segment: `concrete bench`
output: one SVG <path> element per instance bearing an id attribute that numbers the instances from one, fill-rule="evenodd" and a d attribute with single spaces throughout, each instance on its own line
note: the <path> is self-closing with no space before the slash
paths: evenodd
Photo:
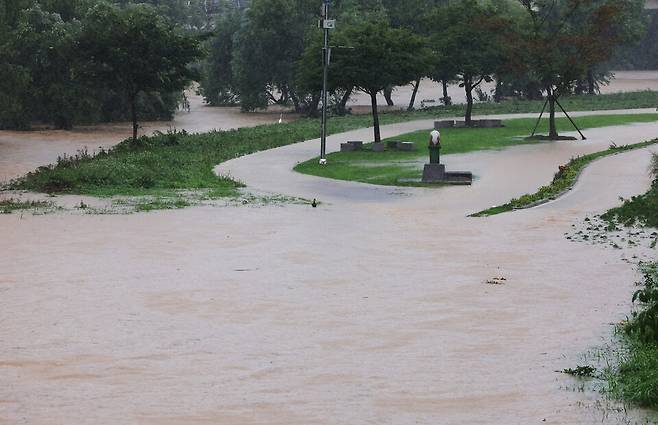
<path id="1" fill-rule="evenodd" d="M 340 148 L 340 152 L 353 152 L 355 149 L 353 144 L 349 143 L 341 143 Z"/>
<path id="2" fill-rule="evenodd" d="M 386 148 L 389 149 L 397 149 L 397 147 L 398 141 L 393 140 L 390 140 L 386 141 Z"/>
<path id="3" fill-rule="evenodd" d="M 442 121 L 435 121 L 434 124 L 434 129 L 439 130 L 437 129 L 446 128 L 451 128 L 455 126 L 455 121 L 453 120 L 444 120 Z"/>
<path id="4" fill-rule="evenodd" d="M 412 142 L 401 141 L 397 142 L 397 149 L 401 151 L 413 151 L 415 147 L 414 143 Z"/>
<path id="5" fill-rule="evenodd" d="M 372 143 L 371 147 L 373 152 L 384 152 L 385 150 L 385 146 L 387 146 L 383 143 Z"/>
<path id="6" fill-rule="evenodd" d="M 503 127 L 502 120 L 498 119 L 484 119 L 477 121 L 477 126 L 481 128 L 498 128 Z"/>
<path id="7" fill-rule="evenodd" d="M 350 152 L 362 150 L 363 145 L 363 141 L 349 141 L 345 143 L 341 143 L 340 150 L 342 152 Z"/>

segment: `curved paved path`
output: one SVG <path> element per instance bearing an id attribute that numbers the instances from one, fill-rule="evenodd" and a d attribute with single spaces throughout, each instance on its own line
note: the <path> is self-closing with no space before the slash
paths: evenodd
<path id="1" fill-rule="evenodd" d="M 612 141 L 621 144 L 655 138 L 658 134 L 655 125 L 631 125 L 615 128 L 590 129 L 586 131 L 587 141 L 536 144 L 518 146 L 508 149 L 502 155 L 495 151 L 489 151 L 443 156 L 449 170 L 469 170 L 474 172 L 476 179 L 473 185 L 467 192 L 480 201 L 470 208 L 477 208 L 507 201 L 512 197 L 531 192 L 547 182 L 560 164 L 566 163 L 571 157 L 606 149 Z M 400 196 L 417 195 L 427 195 L 433 198 L 442 197 L 449 193 L 456 193 L 463 200 L 464 188 L 423 189 L 417 188 L 397 188 L 328 179 L 296 173 L 291 170 L 296 164 L 317 156 L 319 151 L 319 138 L 234 159 L 216 167 L 216 173 L 233 177 L 247 184 L 250 189 L 333 202 L 349 202 L 396 201 Z M 384 126 L 381 127 L 382 138 L 393 137 L 398 135 L 433 127 L 433 120 L 420 120 Z M 327 138 L 327 153 L 338 151 L 341 143 L 351 140 L 371 140 L 372 128 L 350 131 Z M 655 113 L 656 109 L 574 112 L 573 116 Z M 536 114 L 507 114 L 486 117 L 503 119 L 536 117 Z"/>
<path id="2" fill-rule="evenodd" d="M 203 207 L 128 216 L 44 215 L 0 215 L 3 250 L 0 269 L 0 424 L 59 424 L 257 425 L 561 424 L 616 423 L 627 414 L 599 408 L 594 394 L 578 392 L 579 381 L 553 371 L 580 364 L 579 355 L 609 336 L 612 323 L 627 315 L 636 271 L 622 256 L 634 253 L 567 241 L 562 235 L 586 215 L 616 205 L 619 197 L 643 192 L 648 186 L 649 148 L 593 162 L 567 197 L 534 209 L 482 219 L 467 219 L 464 214 L 538 188 L 569 156 L 606 147 L 609 142 L 628 143 L 658 135 L 658 122 L 588 131 L 589 141 L 517 146 L 501 152 L 483 152 L 445 158 L 452 168 L 472 168 L 481 178 L 471 187 L 399 190 L 298 176 L 289 171 L 294 162 L 312 156 L 317 146 L 310 142 L 261 153 L 228 163 L 226 169 L 256 189 L 329 200 L 321 206 Z M 411 123 L 386 129 L 384 134 L 427 127 L 427 123 Z M 506 277 L 505 285 L 484 284 L 493 277 Z M 331 147 L 355 134 L 332 137 Z"/>

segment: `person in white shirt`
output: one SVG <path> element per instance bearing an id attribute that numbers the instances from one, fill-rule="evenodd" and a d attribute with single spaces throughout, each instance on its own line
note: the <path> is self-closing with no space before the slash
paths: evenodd
<path id="1" fill-rule="evenodd" d="M 430 164 L 440 164 L 441 135 L 439 131 L 435 129 L 430 133 L 429 142 L 430 160 Z"/>
<path id="2" fill-rule="evenodd" d="M 434 146 L 438 145 L 440 148 L 440 143 L 441 135 L 439 131 L 435 129 L 430 133 L 430 137 L 429 141 L 430 145 L 434 145 Z"/>

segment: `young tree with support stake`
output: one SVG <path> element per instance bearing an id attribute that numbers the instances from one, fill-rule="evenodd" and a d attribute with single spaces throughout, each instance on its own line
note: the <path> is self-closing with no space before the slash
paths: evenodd
<path id="1" fill-rule="evenodd" d="M 578 81 L 584 79 L 593 66 L 610 58 L 615 47 L 625 41 L 625 32 L 620 30 L 624 26 L 619 16 L 627 16 L 627 8 L 635 6 L 633 0 L 613 0 L 593 2 L 589 0 L 518 0 L 530 18 L 518 41 L 521 49 L 509 59 L 516 65 L 518 74 L 527 74 L 540 83 L 546 94 L 546 101 L 533 132 L 533 136 L 547 106 L 550 121 L 548 139 L 559 139 L 555 121 L 556 106 L 562 110 L 585 140 L 585 137 L 560 103 L 559 99 L 562 95 L 571 93 Z M 580 18 L 574 22 L 575 15 Z"/>

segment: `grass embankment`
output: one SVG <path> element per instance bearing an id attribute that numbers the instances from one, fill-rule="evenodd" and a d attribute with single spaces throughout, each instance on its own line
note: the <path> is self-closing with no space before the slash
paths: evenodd
<path id="1" fill-rule="evenodd" d="M 108 151 L 103 151 L 93 156 L 83 152 L 73 157 L 61 158 L 57 163 L 47 167 L 43 167 L 9 184 L 8 188 L 50 193 L 86 194 L 96 196 L 124 195 L 129 196 L 167 196 L 180 191 L 206 190 L 210 198 L 234 195 L 241 184 L 227 177 L 216 177 L 212 171 L 213 167 L 222 162 L 247 154 L 319 137 L 319 121 L 315 119 L 302 119 L 291 123 L 278 125 L 268 125 L 231 131 L 200 134 L 161 134 L 143 138 L 136 144 L 125 141 Z M 643 92 L 595 96 L 576 96 L 563 99 L 563 105 L 571 110 L 596 110 L 651 107 L 658 104 L 658 92 Z M 385 113 L 381 117 L 382 124 L 387 124 L 431 117 L 436 118 L 463 114 L 463 106 L 433 108 L 414 112 Z M 538 101 L 511 101 L 498 104 L 477 104 L 474 113 L 481 114 L 525 112 L 538 112 L 543 104 Z M 333 117 L 329 122 L 328 132 L 334 134 L 371 125 L 371 116 Z"/>
<path id="2" fill-rule="evenodd" d="M 322 177 L 382 185 L 403 186 L 424 186 L 419 182 L 409 182 L 408 180 L 421 180 L 423 159 L 427 157 L 427 141 L 429 130 L 425 130 L 394 137 L 387 140 L 402 140 L 415 143 L 415 150 L 411 152 L 403 152 L 395 150 L 389 150 L 382 152 L 372 152 L 370 145 L 365 145 L 363 151 L 328 154 L 328 165 L 320 166 L 316 158 L 301 163 L 294 168 L 298 172 Z M 539 143 L 525 138 L 535 124 L 535 119 L 515 119 L 504 121 L 505 128 L 450 128 L 442 129 L 442 155 L 490 149 L 500 149 L 514 145 Z M 634 122 L 650 122 L 658 120 L 658 114 L 643 114 L 637 115 L 588 116 L 576 119 L 582 128 L 593 128 L 624 124 Z M 560 118 L 555 121 L 560 132 L 574 130 L 567 118 Z M 546 130 L 548 124 L 545 120 L 540 126 L 539 131 Z"/>
<path id="3" fill-rule="evenodd" d="M 612 394 L 623 400 L 642 406 L 658 410 L 658 263 L 641 265 L 643 276 L 642 287 L 633 295 L 633 302 L 640 304 L 640 309 L 632 314 L 631 319 L 622 327 L 626 352 L 617 367 L 609 371 L 608 380 Z M 647 193 L 625 201 L 622 206 L 612 209 L 601 217 L 615 225 L 618 223 L 629 226 L 636 225 L 658 228 L 658 155 L 654 155 L 652 165 L 653 185 Z"/>
<path id="4" fill-rule="evenodd" d="M 642 266 L 643 280 L 641 288 L 634 295 L 632 300 L 640 305 L 640 309 L 632 314 L 631 318 L 622 327 L 623 340 L 627 349 L 616 367 L 609 370 L 607 375 L 610 392 L 615 397 L 641 406 L 658 410 L 658 263 Z M 653 211 L 658 214 L 658 210 Z"/>
<path id="5" fill-rule="evenodd" d="M 489 216 L 520 209 L 531 207 L 556 198 L 572 188 L 584 168 L 594 160 L 607 156 L 627 151 L 646 147 L 651 145 L 658 144 L 658 139 L 629 145 L 613 146 L 606 150 L 574 158 L 564 166 L 560 166 L 551 183 L 538 189 L 536 193 L 524 195 L 505 204 L 487 209 L 471 215 L 473 217 Z M 628 202 L 624 206 L 607 213 L 611 217 L 616 214 L 626 218 L 627 222 L 631 220 L 631 215 L 637 210 L 639 205 L 649 202 L 654 202 L 654 211 L 658 211 L 655 207 L 658 203 L 656 199 L 647 194 L 639 197 L 634 197 L 632 203 Z M 657 191 L 654 186 L 653 192 Z M 654 222 L 657 217 L 653 217 Z M 643 211 L 647 210 L 639 208 Z"/>
<path id="6" fill-rule="evenodd" d="M 614 221 L 626 226 L 630 226 L 638 224 L 642 226 L 658 228 L 658 155 L 653 156 L 651 171 L 654 179 L 652 186 L 648 192 L 642 195 L 636 196 L 626 201 L 619 207 L 609 210 L 606 214 L 602 215 L 603 219 L 609 222 Z"/>

